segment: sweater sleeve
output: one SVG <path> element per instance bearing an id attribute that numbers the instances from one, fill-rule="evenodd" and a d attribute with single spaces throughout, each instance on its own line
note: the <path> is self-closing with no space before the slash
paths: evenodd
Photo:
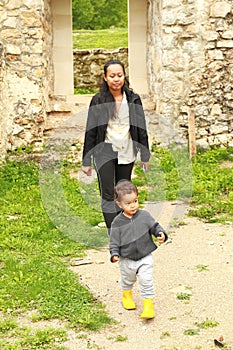
<path id="1" fill-rule="evenodd" d="M 113 227 L 112 225 L 110 233 L 110 259 L 111 263 L 112 261 L 113 256 L 120 256 L 120 231 L 119 227 Z"/>
<path id="2" fill-rule="evenodd" d="M 96 111 L 97 111 L 96 102 L 96 96 L 94 96 L 91 101 L 89 106 L 85 132 L 84 143 L 83 151 L 82 164 L 85 166 L 90 166 L 91 164 L 91 158 L 95 147 L 97 142 L 97 135 L 98 129 Z"/>
<path id="3" fill-rule="evenodd" d="M 149 161 L 150 155 L 149 146 L 147 129 L 146 120 L 145 116 L 144 111 L 140 97 L 139 98 L 139 106 L 138 104 L 136 108 L 137 108 L 138 122 L 138 136 L 140 147 L 141 161 Z"/>
<path id="4" fill-rule="evenodd" d="M 153 236 L 158 237 L 161 235 L 158 233 L 163 232 L 165 236 L 165 242 L 168 238 L 168 236 L 166 232 L 161 226 L 158 222 L 155 221 L 154 225 L 150 228 L 149 233 L 155 235 Z"/>
<path id="5" fill-rule="evenodd" d="M 135 138 L 133 137 L 134 140 L 137 141 L 137 146 L 140 150 L 140 155 L 141 161 L 145 162 L 149 161 L 150 157 L 150 153 L 149 146 L 147 128 L 145 115 L 142 104 L 140 96 L 136 94 L 137 97 L 131 105 L 133 110 L 133 114 L 135 119 L 133 119 L 133 125 L 131 125 L 132 133 L 133 134 L 137 133 L 136 134 Z"/>
<path id="6" fill-rule="evenodd" d="M 163 232 L 165 236 L 165 242 L 168 238 L 168 236 L 166 232 L 163 228 L 152 216 L 149 212 L 145 211 L 145 212 L 147 216 L 147 221 L 149 225 L 149 232 L 150 234 L 156 236 L 154 237 L 158 237 L 161 235 L 158 233 Z"/>

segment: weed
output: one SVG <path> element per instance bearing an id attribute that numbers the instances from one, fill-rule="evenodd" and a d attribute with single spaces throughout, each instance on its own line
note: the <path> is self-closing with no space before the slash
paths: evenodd
<path id="1" fill-rule="evenodd" d="M 186 293 L 180 293 L 177 295 L 177 299 L 182 300 L 190 300 L 190 294 Z"/>
<path id="2" fill-rule="evenodd" d="M 192 290 L 192 287 L 190 286 L 185 286 L 185 289 L 188 290 Z"/>
<path id="3" fill-rule="evenodd" d="M 88 339 L 88 338 L 87 334 L 78 334 L 77 337 L 79 339 Z"/>
<path id="4" fill-rule="evenodd" d="M 167 337 L 170 337 L 170 332 L 169 331 L 165 331 L 161 334 L 160 339 L 163 339 Z"/>
<path id="5" fill-rule="evenodd" d="M 168 319 L 170 320 L 173 321 L 171 320 L 176 320 L 178 318 L 176 316 L 172 316 Z"/>
<path id="6" fill-rule="evenodd" d="M 12 150 L 11 154 L 14 155 L 18 155 L 28 153 L 26 154 L 31 154 L 33 151 L 33 145 L 27 145 L 19 147 L 14 150 Z"/>
<path id="7" fill-rule="evenodd" d="M 184 226 L 188 224 L 184 221 L 179 221 L 178 225 L 180 226 Z"/>
<path id="8" fill-rule="evenodd" d="M 117 342 L 122 342 L 128 340 L 128 337 L 127 336 L 117 335 L 116 339 L 114 340 Z"/>
<path id="9" fill-rule="evenodd" d="M 196 323 L 197 329 L 188 329 L 184 331 L 184 335 L 195 335 L 199 334 L 201 328 L 202 329 L 206 329 L 215 327 L 219 325 L 219 323 L 213 320 L 211 320 L 207 318 L 206 320 L 200 323 Z"/>
<path id="10" fill-rule="evenodd" d="M 198 271 L 199 272 L 207 271 L 208 269 L 208 265 L 198 264 L 196 267 L 196 268 Z"/>
<path id="11" fill-rule="evenodd" d="M 219 325 L 219 323 L 217 321 L 213 320 L 211 320 L 207 318 L 206 320 L 200 323 L 196 323 L 197 327 L 202 329 L 206 329 L 215 327 Z"/>
<path id="12" fill-rule="evenodd" d="M 200 331 L 199 329 L 188 329 L 184 331 L 184 335 L 188 335 L 193 336 L 194 335 L 198 335 Z"/>

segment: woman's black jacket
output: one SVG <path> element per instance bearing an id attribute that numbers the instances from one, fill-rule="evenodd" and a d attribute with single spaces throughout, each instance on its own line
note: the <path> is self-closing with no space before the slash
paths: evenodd
<path id="1" fill-rule="evenodd" d="M 108 93 L 98 93 L 92 97 L 89 108 L 88 113 L 85 135 L 83 153 L 83 157 L 82 166 L 91 166 L 91 157 L 100 154 L 103 148 L 109 119 L 113 114 L 115 109 L 115 104 L 114 99 L 111 93 L 107 92 Z M 149 161 L 150 155 L 146 122 L 141 100 L 139 95 L 124 87 L 129 108 L 130 134 L 133 141 L 135 156 L 140 149 L 141 161 L 145 162 Z"/>

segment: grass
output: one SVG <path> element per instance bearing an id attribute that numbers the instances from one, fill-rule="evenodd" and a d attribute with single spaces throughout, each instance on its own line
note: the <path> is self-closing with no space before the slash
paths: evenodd
<path id="1" fill-rule="evenodd" d="M 67 340 L 67 332 L 65 329 L 59 328 L 46 327 L 46 329 L 37 329 L 19 324 L 15 318 L 9 316 L 0 320 L 0 343 L 1 349 L 8 350 L 22 350 L 20 349 L 35 350 L 33 349 L 59 350 L 66 349 L 61 344 Z"/>
<path id="2" fill-rule="evenodd" d="M 152 148 L 153 153 L 150 173 L 146 180 L 150 189 L 149 194 L 145 194 L 148 200 L 181 200 L 190 202 L 189 215 L 194 216 L 209 222 L 219 222 L 224 223 L 233 221 L 233 148 L 211 148 L 204 152 L 199 151 L 196 157 L 191 161 L 186 151 L 181 149 L 160 149 L 155 144 Z"/>
<path id="3" fill-rule="evenodd" d="M 75 96 L 76 94 L 80 95 L 93 94 L 97 93 L 98 91 L 98 89 L 88 88 L 90 89 L 86 88 L 74 88 L 74 92 Z"/>
<path id="4" fill-rule="evenodd" d="M 97 48 L 102 48 L 111 50 L 113 49 L 117 49 L 121 47 L 126 48 L 128 47 L 128 28 L 110 28 L 112 29 L 96 30 L 95 31 L 89 30 L 81 30 L 73 32 L 73 48 L 78 50 L 84 49 L 91 50 Z"/>
<path id="5" fill-rule="evenodd" d="M 152 156 L 150 160 L 150 172 L 146 176 L 146 180 L 149 188 L 148 195 L 148 200 L 157 201 L 167 200 L 184 199 L 190 198 L 192 194 L 193 171 L 191 162 L 187 150 L 174 148 L 168 149 L 164 149 L 160 148 L 155 145 L 152 145 Z"/>
<path id="6" fill-rule="evenodd" d="M 221 148 L 219 149 L 215 148 L 203 153 L 199 152 L 193 163 L 193 169 L 195 176 L 195 180 L 193 190 L 192 201 L 193 207 L 190 211 L 190 215 L 196 216 L 209 222 L 219 222 L 224 223 L 233 220 L 233 148 Z M 227 167 L 223 166 L 228 163 Z"/>
<path id="7" fill-rule="evenodd" d="M 1 272 L 0 287 L 1 291 L 0 302 L 0 311 L 5 315 L 17 316 L 28 310 L 37 310 L 37 321 L 57 318 L 77 328 L 97 329 L 112 322 L 106 313 L 102 304 L 96 301 L 87 289 L 79 283 L 79 278 L 67 268 L 71 257 L 83 256 L 88 244 L 71 239 L 55 226 L 46 212 L 42 201 L 39 183 L 39 168 L 32 162 L 8 162 L 1 168 L 0 179 L 1 194 L 0 199 L 1 212 L 0 217 L 0 262 Z M 67 196 L 72 199 L 74 211 L 77 205 L 82 209 L 79 213 L 85 225 L 80 230 L 86 225 L 90 226 L 102 218 L 101 213 L 95 213 L 82 202 L 81 195 L 73 180 L 69 180 L 65 172 L 64 179 L 64 186 Z M 106 239 L 106 231 L 98 231 L 98 236 L 102 236 Z M 54 210 L 58 209 L 55 204 Z M 80 229 L 76 226 L 76 231 Z"/>
<path id="8" fill-rule="evenodd" d="M 65 161 L 62 167 L 54 161 L 42 162 L 40 167 L 32 161 L 7 161 L 1 166 L 0 179 L 0 266 L 1 270 L 0 287 L 1 291 L 0 302 L 0 311 L 2 315 L 0 345 L 4 350 L 25 348 L 30 349 L 58 349 L 65 335 L 55 335 L 53 331 L 38 333 L 31 329 L 22 328 L 17 322 L 19 316 L 30 311 L 31 322 L 38 322 L 44 320 L 58 319 L 66 325 L 80 329 L 85 328 L 95 330 L 114 322 L 106 313 L 103 305 L 95 300 L 89 292 L 79 281 L 79 276 L 68 269 L 72 258 L 84 257 L 87 247 L 97 248 L 105 245 L 108 240 L 105 228 L 98 228 L 98 224 L 104 220 L 99 205 L 97 182 L 86 185 L 68 176 L 71 170 L 77 171 L 80 165 L 74 167 Z M 210 149 L 205 152 L 199 152 L 192 163 L 183 150 L 164 150 L 154 146 L 150 172 L 146 175 L 137 164 L 133 181 L 139 188 L 140 206 L 146 200 L 173 200 L 178 198 L 191 201 L 190 214 L 210 222 L 217 221 L 222 222 L 233 221 L 233 198 L 232 149 Z M 204 265 L 199 265 L 197 270 L 204 271 L 208 267 Z M 186 334 L 196 333 L 196 330 L 187 330 Z M 24 150 L 20 150 L 17 159 L 22 156 Z M 208 327 L 206 322 L 202 327 Z M 55 338 L 61 339 L 56 343 Z"/>

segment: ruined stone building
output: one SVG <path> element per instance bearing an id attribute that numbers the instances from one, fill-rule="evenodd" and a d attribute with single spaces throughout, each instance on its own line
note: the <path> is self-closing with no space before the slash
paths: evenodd
<path id="1" fill-rule="evenodd" d="M 194 115 L 197 145 L 207 147 L 214 145 L 233 146 L 233 89 L 233 0 L 216 1 L 211 0 L 128 0 L 129 28 L 129 45 L 128 49 L 129 79 L 134 90 L 151 101 L 149 114 L 150 122 L 149 131 L 155 139 L 168 144 L 172 142 L 187 142 L 189 118 L 190 114 Z M 4 154 L 9 150 L 28 145 L 38 148 L 43 146 L 47 130 L 51 127 L 53 118 L 58 112 L 64 117 L 72 111 L 70 96 L 73 96 L 74 80 L 72 37 L 72 0 L 0 0 L 0 155 Z M 89 69 L 99 69 L 93 62 Z"/>

